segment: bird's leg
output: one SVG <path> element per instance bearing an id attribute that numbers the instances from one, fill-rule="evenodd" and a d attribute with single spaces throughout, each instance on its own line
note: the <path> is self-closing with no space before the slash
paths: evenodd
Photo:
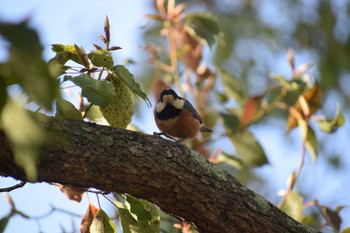
<path id="1" fill-rule="evenodd" d="M 183 142 L 189 139 L 190 138 L 180 138 L 182 139 L 177 139 L 176 142 L 179 143 Z"/>

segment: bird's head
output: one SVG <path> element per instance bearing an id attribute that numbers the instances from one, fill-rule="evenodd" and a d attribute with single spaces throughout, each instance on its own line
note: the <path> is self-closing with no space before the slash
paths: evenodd
<path id="1" fill-rule="evenodd" d="M 164 109 L 167 105 L 171 105 L 175 108 L 177 109 L 181 109 L 183 108 L 185 103 L 185 99 L 184 99 L 177 95 L 177 94 L 174 90 L 170 89 L 166 89 L 161 92 L 158 102 L 156 106 L 156 112 L 158 113 L 164 110 Z"/>

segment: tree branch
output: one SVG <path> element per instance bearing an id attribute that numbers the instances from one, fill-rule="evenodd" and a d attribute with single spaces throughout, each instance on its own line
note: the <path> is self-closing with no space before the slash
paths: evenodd
<path id="1" fill-rule="evenodd" d="M 0 188 L 0 192 L 9 192 L 16 189 L 23 187 L 27 182 L 28 181 L 21 181 L 20 183 L 9 187 L 4 188 Z"/>
<path id="2" fill-rule="evenodd" d="M 156 204 L 165 211 L 194 224 L 200 232 L 218 232 L 222 233 L 249 232 L 316 232 L 289 217 L 272 204 L 239 183 L 235 178 L 208 161 L 196 152 L 189 150 L 186 146 L 153 136 L 127 130 L 98 125 L 76 120 L 62 120 L 51 119 L 43 126 L 55 136 L 54 143 L 52 140 L 42 149 L 40 161 L 38 165 L 38 182 L 53 182 L 85 188 L 93 187 L 108 192 L 128 193 L 136 197 L 148 200 Z M 11 149 L 3 131 L 0 131 L 0 175 L 7 176 L 26 181 L 23 171 L 15 165 Z"/>

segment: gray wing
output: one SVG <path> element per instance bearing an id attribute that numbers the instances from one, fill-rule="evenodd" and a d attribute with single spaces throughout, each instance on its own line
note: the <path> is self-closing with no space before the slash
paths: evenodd
<path id="1" fill-rule="evenodd" d="M 185 109 L 192 113 L 193 117 L 199 120 L 199 121 L 202 125 L 202 119 L 198 112 L 197 111 L 192 105 L 190 102 L 185 99 L 183 100 L 185 100 L 184 109 Z"/>

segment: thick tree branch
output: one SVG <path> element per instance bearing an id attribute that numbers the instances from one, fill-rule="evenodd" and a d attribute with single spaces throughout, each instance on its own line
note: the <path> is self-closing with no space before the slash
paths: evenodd
<path id="1" fill-rule="evenodd" d="M 165 211 L 195 224 L 200 232 L 218 232 L 222 233 L 249 232 L 317 232 L 295 221 L 282 212 L 272 204 L 239 183 L 235 178 L 208 161 L 196 152 L 190 150 L 185 146 L 153 136 L 126 130 L 113 128 L 75 120 L 68 120 L 60 121 L 52 119 L 44 126 L 56 136 L 55 142 L 47 144 L 42 150 L 40 162 L 38 166 L 38 182 L 54 182 L 81 187 L 91 187 L 110 192 L 128 193 L 134 196 L 148 200 L 156 204 Z M 22 171 L 14 164 L 12 152 L 4 133 L 0 130 L 0 175 L 13 177 L 23 181 L 27 181 Z"/>

